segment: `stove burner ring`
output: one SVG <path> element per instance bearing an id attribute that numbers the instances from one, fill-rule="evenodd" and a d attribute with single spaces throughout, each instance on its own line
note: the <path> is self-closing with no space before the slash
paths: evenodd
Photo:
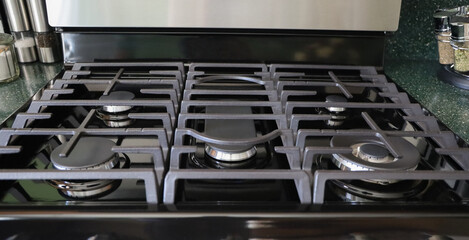
<path id="1" fill-rule="evenodd" d="M 344 115 L 332 114 L 331 115 L 331 119 L 327 120 L 326 122 L 328 126 L 333 127 L 337 127 L 342 125 L 347 118 L 348 117 Z"/>
<path id="2" fill-rule="evenodd" d="M 115 143 L 109 139 L 98 137 L 84 137 L 79 139 L 74 148 L 70 153 L 68 157 L 60 157 L 59 155 L 66 144 L 63 144 L 53 150 L 50 157 L 51 162 L 50 167 L 60 170 L 104 170 L 116 168 L 128 168 L 130 164 L 130 160 L 127 155 L 123 154 L 120 156 L 111 150 Z M 120 185 L 121 180 L 95 179 L 97 180 L 47 180 L 49 184 L 60 191 L 64 196 L 76 199 L 94 198 L 105 195 L 111 192 Z"/>
<path id="3" fill-rule="evenodd" d="M 105 112 L 97 108 L 96 112 L 96 116 L 104 122 L 106 126 L 111 127 L 125 127 L 129 126 L 135 122 L 135 119 L 132 119 L 128 117 L 128 111 L 123 114 L 113 114 Z"/>
<path id="4" fill-rule="evenodd" d="M 425 192 L 432 183 L 431 181 L 421 180 L 409 180 L 400 182 L 385 186 L 354 180 L 356 181 L 347 181 L 331 180 L 328 187 L 338 196 L 343 200 L 350 202 L 364 202 L 406 200 L 420 195 Z"/>
<path id="5" fill-rule="evenodd" d="M 117 100 L 132 100 L 136 97 L 135 96 L 132 92 L 124 91 L 114 91 L 107 95 L 104 95 L 99 98 L 99 100 L 104 100 L 108 101 Z M 109 113 L 120 113 L 125 112 L 130 110 L 134 107 L 132 106 L 125 106 L 107 105 L 109 106 L 104 106 L 102 107 L 102 111 Z"/>
<path id="6" fill-rule="evenodd" d="M 326 103 L 346 103 L 348 102 L 346 98 L 344 96 L 338 95 L 328 95 L 325 100 Z M 331 112 L 340 113 L 338 112 L 343 112 L 347 109 L 344 107 L 327 107 L 326 109 L 330 111 Z"/>
<path id="7" fill-rule="evenodd" d="M 122 180 L 101 180 L 82 182 L 65 181 L 57 180 L 49 180 L 49 184 L 58 189 L 61 195 L 74 199 L 81 199 L 79 200 L 88 199 L 94 199 L 106 195 L 111 192 L 119 186 Z"/>
<path id="8" fill-rule="evenodd" d="M 341 126 L 348 117 L 347 115 L 348 115 L 345 107 L 339 106 L 335 106 L 333 107 L 326 107 L 327 111 L 329 111 L 325 114 L 331 115 L 331 119 L 327 120 L 326 124 L 331 127 L 336 127 Z M 344 96 L 338 95 L 328 95 L 325 99 L 326 104 L 327 103 L 336 103 L 338 104 L 343 103 L 347 103 L 348 101 Z"/>
<path id="9" fill-rule="evenodd" d="M 227 150 L 208 144 L 206 144 L 205 149 L 206 154 L 213 158 L 214 159 L 220 161 L 233 163 L 234 162 L 238 162 L 247 160 L 251 158 L 256 154 L 257 150 L 255 146 L 250 148 L 246 150 L 238 151 L 233 151 Z"/>
<path id="10" fill-rule="evenodd" d="M 332 147 L 348 147 L 352 148 L 352 153 L 346 154 L 332 154 L 334 164 L 339 168 L 346 171 L 373 171 L 377 170 L 386 171 L 411 171 L 417 168 L 420 158 L 420 154 L 416 147 L 404 139 L 399 137 L 390 137 L 389 140 L 398 149 L 402 156 L 401 158 L 396 158 L 391 155 L 386 147 L 378 137 L 372 136 L 359 137 L 353 136 L 336 136 L 332 138 L 330 143 Z M 361 180 L 384 185 L 397 182 L 400 180 L 368 179 Z"/>
<path id="11" fill-rule="evenodd" d="M 122 180 L 116 180 L 98 179 L 96 180 L 49 180 L 47 181 L 50 185 L 59 190 L 59 193 L 65 197 L 82 200 L 89 199 L 95 199 L 106 195 L 110 193 L 120 186 Z M 121 169 L 129 168 L 130 164 L 130 160 L 128 156 L 122 153 L 119 157 L 119 161 L 114 168 L 123 168 Z"/>
<path id="12" fill-rule="evenodd" d="M 96 116 L 100 119 L 109 127 L 125 127 L 130 125 L 136 120 L 128 118 L 128 114 L 134 107 L 132 106 L 105 105 L 101 107 L 96 110 Z M 116 91 L 111 93 L 108 95 L 104 95 L 99 98 L 99 100 L 132 100 L 136 97 L 132 92 L 124 91 Z"/>

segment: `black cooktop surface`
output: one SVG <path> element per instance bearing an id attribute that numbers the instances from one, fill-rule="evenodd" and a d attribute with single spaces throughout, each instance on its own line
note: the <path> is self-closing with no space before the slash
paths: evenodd
<path id="1" fill-rule="evenodd" d="M 398 208 L 423 206 L 447 209 L 453 206 L 465 207 L 468 199 L 467 146 L 384 76 L 371 67 L 333 66 L 322 65 L 199 63 L 156 62 L 152 63 L 77 63 L 52 82 L 38 100 L 33 100 L 25 111 L 17 115 L 12 127 L 0 129 L 0 204 L 3 210 L 44 206 L 57 209 L 69 206 L 87 206 L 100 211 L 117 206 L 150 212 L 195 211 L 230 212 L 340 212 L 343 206 L 368 206 L 371 212 L 389 206 Z"/>

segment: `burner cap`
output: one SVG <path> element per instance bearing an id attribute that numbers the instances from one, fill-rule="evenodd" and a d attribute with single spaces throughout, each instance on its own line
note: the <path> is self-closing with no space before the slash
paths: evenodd
<path id="1" fill-rule="evenodd" d="M 401 158 L 394 158 L 389 152 L 385 145 L 378 137 L 372 136 L 334 136 L 331 140 L 330 145 L 333 147 L 349 147 L 353 149 L 352 153 L 346 154 L 333 154 L 335 164 L 340 168 L 344 170 L 355 171 L 393 170 L 415 170 L 420 160 L 420 154 L 415 146 L 404 139 L 399 137 L 389 137 L 388 139 L 398 150 L 402 156 Z"/>
<path id="2" fill-rule="evenodd" d="M 328 95 L 326 98 L 326 102 L 329 103 L 344 103 L 348 102 L 346 98 L 344 96 L 338 95 Z M 346 108 L 342 107 L 328 107 L 325 109 L 327 109 L 332 112 L 342 112 L 346 110 Z"/>
<path id="3" fill-rule="evenodd" d="M 115 152 L 111 150 L 115 145 L 115 143 L 107 138 L 97 137 L 81 137 L 78 141 L 73 149 L 67 157 L 60 157 L 59 155 L 67 143 L 64 143 L 53 150 L 50 156 L 50 159 L 55 169 L 65 170 L 94 169 L 108 169 L 113 168 L 117 164 L 119 160 Z"/>
<path id="4" fill-rule="evenodd" d="M 370 162 L 381 163 L 391 162 L 394 160 L 390 154 L 390 153 L 386 147 L 384 146 L 372 143 L 367 143 L 362 145 L 357 148 L 358 157 L 362 159 Z"/>
<path id="5" fill-rule="evenodd" d="M 210 137 L 226 139 L 247 139 L 256 137 L 256 129 L 254 120 L 248 119 L 207 119 L 205 122 L 205 133 Z M 246 160 L 254 156 L 257 150 L 254 145 L 244 145 L 240 146 L 234 145 L 227 145 L 207 143 L 205 147 L 205 153 L 216 160 L 229 162 L 242 161 Z M 251 107 L 241 106 L 206 106 L 206 112 L 212 114 L 252 114 L 252 110 Z"/>
<path id="6" fill-rule="evenodd" d="M 99 98 L 99 100 L 132 100 L 136 97 L 135 96 L 132 92 L 124 91 L 114 91 L 116 92 L 112 92 L 108 95 L 104 95 Z M 111 105 L 107 106 L 103 106 L 102 109 L 103 111 L 111 113 L 118 113 L 127 111 L 133 108 L 133 106 L 116 106 Z"/>

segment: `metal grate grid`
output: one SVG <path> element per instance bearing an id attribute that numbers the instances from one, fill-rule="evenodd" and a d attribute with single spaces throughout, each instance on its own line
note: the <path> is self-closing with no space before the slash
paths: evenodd
<path id="1" fill-rule="evenodd" d="M 40 99 L 32 102 L 26 112 L 18 114 L 11 128 L 0 129 L 0 155 L 17 154 L 23 147 L 12 144 L 17 136 L 58 135 L 69 136 L 69 142 L 60 155 L 66 156 L 72 151 L 78 139 L 84 136 L 146 136 L 158 139 L 159 144 L 150 146 L 116 146 L 111 150 L 118 153 L 151 154 L 153 161 L 152 168 L 81 171 L 14 169 L 0 170 L 0 180 L 39 179 L 142 179 L 145 183 L 147 203 L 157 203 L 162 197 L 164 204 L 174 204 L 176 194 L 176 182 L 181 179 L 277 179 L 294 180 L 301 203 L 323 204 L 327 180 L 352 179 L 371 179 L 408 180 L 412 179 L 441 180 L 469 180 L 469 148 L 459 146 L 453 132 L 441 130 L 436 119 L 424 113 L 420 105 L 411 102 L 405 93 L 399 92 L 395 84 L 389 82 L 372 67 L 277 64 L 229 64 L 191 63 L 186 76 L 183 63 L 77 63 L 59 79 L 54 80 L 50 88 L 44 91 Z M 436 153 L 450 158 L 463 170 L 367 171 L 312 170 L 313 160 L 322 155 L 351 153 L 352 149 L 347 147 L 311 146 L 307 144 L 306 138 L 341 136 L 371 136 L 379 138 L 395 158 L 403 157 L 401 151 L 389 141 L 389 137 L 422 138 L 434 144 Z M 207 143 L 241 145 L 262 143 L 277 138 L 281 139 L 282 146 L 275 146 L 275 152 L 286 156 L 291 169 L 245 170 L 186 169 L 180 167 L 182 155 L 196 152 L 196 147 L 185 143 L 187 138 L 193 138 Z M 276 130 L 250 139 L 227 139 L 211 137 L 191 127 L 187 122 L 211 119 L 250 120 L 275 122 Z M 128 117 L 137 120 L 156 120 L 162 122 L 162 127 L 89 128 L 89 124 L 95 113 L 95 108 L 109 105 L 147 107 L 165 110 L 156 112 L 139 112 L 129 113 Z M 312 108 L 340 108 L 358 110 L 361 119 L 366 123 L 366 129 L 309 129 L 300 127 L 303 122 L 322 122 L 332 119 L 330 114 L 306 113 L 297 110 Z M 142 99 L 112 101 L 95 99 L 82 99 L 75 94 L 74 85 L 85 85 L 99 90 L 101 96 L 110 94 L 117 85 L 138 86 L 140 93 L 149 96 L 156 95 L 158 99 L 149 97 Z M 48 109 L 55 107 L 80 107 L 91 108 L 75 128 L 31 127 L 33 122 L 52 118 L 55 114 Z M 409 129 L 388 130 L 380 128 L 375 116 L 369 114 L 366 109 L 384 109 L 400 111 L 403 120 L 416 127 Z M 239 114 L 235 115 L 197 112 L 194 108 L 233 106 L 268 109 L 267 113 Z M 364 102 L 354 101 L 354 88 L 367 88 L 377 90 L 377 97 L 386 100 L 382 102 Z M 350 101 L 337 103 L 314 100 L 325 87 L 332 90 Z M 163 196 L 158 195 L 162 188 Z"/>
<path id="2" fill-rule="evenodd" d="M 459 147 L 454 134 L 449 131 L 441 131 L 436 118 L 426 115 L 419 104 L 411 103 L 406 93 L 399 92 L 393 83 L 389 83 L 384 75 L 379 75 L 373 68 L 365 67 L 350 67 L 311 65 L 272 64 L 270 69 L 272 78 L 276 82 L 277 90 L 281 95 L 281 99 L 284 104 L 285 114 L 290 121 L 289 126 L 296 134 L 296 146 L 300 147 L 302 158 L 302 169 L 311 172 L 314 159 L 323 154 L 343 154 L 352 152 L 352 148 L 342 147 L 331 147 L 307 146 L 305 138 L 312 137 L 357 136 L 373 136 L 380 139 L 395 158 L 402 158 L 401 151 L 388 141 L 389 137 L 424 138 L 431 140 L 437 144 L 435 151 L 441 155 L 446 155 L 452 158 L 463 170 L 403 171 L 352 171 L 330 170 L 317 170 L 313 172 L 313 204 L 320 204 L 324 203 L 325 187 L 327 180 L 387 179 L 392 180 L 411 180 L 415 179 L 428 180 L 469 180 L 468 162 L 469 149 Z M 301 129 L 298 124 L 302 121 L 323 121 L 331 119 L 331 116 L 320 114 L 294 114 L 295 108 L 324 108 L 339 107 L 349 109 L 362 109 L 361 116 L 369 128 L 365 129 Z M 296 95 L 303 95 L 312 96 L 316 95 L 316 91 L 285 91 L 286 86 L 315 87 L 335 87 L 348 99 L 352 100 L 353 96 L 348 89 L 352 87 L 362 87 L 379 89 L 378 95 L 389 100 L 383 103 L 353 102 L 346 102 L 288 101 L 289 96 Z M 382 130 L 365 109 L 395 109 L 404 113 L 403 120 L 416 124 L 421 129 L 403 130 Z M 343 76 L 348 80 L 342 81 L 334 71 L 345 70 L 359 70 L 359 79 Z M 311 73 L 319 69 L 328 73 L 319 76 Z"/>
<path id="3" fill-rule="evenodd" d="M 311 203 L 310 179 L 307 173 L 301 170 L 298 146 L 294 147 L 293 132 L 288 129 L 286 116 L 282 113 L 282 106 L 274 89 L 274 83 L 270 78 L 265 65 L 259 64 L 218 64 L 194 63 L 189 66 L 189 70 L 176 131 L 174 144 L 171 151 L 171 158 L 170 168 L 165 178 L 164 195 L 164 203 L 173 204 L 175 200 L 177 180 L 186 179 L 271 179 L 294 180 L 298 193 L 298 197 L 302 203 Z M 290 165 L 290 169 L 269 170 L 265 169 L 232 169 L 228 170 L 214 169 L 185 169 L 180 167 L 181 158 L 182 154 L 196 153 L 196 146 L 184 145 L 184 138 L 190 136 L 206 143 L 238 145 L 251 145 L 268 142 L 275 138 L 280 137 L 283 145 L 275 147 L 276 154 L 285 154 Z M 187 121 L 196 119 L 200 120 L 219 119 L 241 120 L 246 119 L 253 120 L 272 121 L 276 123 L 277 128 L 271 132 L 249 139 L 236 139 L 214 138 L 189 127 Z M 221 114 L 199 113 L 190 110 L 192 107 L 203 107 L 214 106 L 222 106 L 226 107 L 239 106 L 255 108 L 262 107 L 270 109 L 271 113 L 265 114 Z M 232 100 L 192 100 L 195 95 L 208 96 L 212 95 L 232 97 L 240 101 Z M 263 96 L 268 100 L 262 101 L 241 101 L 253 96 Z M 215 85 L 218 89 L 201 90 L 197 88 L 204 85 L 208 87 Z M 232 90 L 239 86 L 246 87 L 241 90 Z M 263 90 L 258 90 L 260 85 Z M 203 67 L 204 71 L 198 69 Z M 225 72 L 220 72 L 221 68 Z"/>
<path id="4" fill-rule="evenodd" d="M 66 157 L 73 149 L 78 140 L 84 136 L 141 136 L 152 137 L 158 140 L 159 145 L 114 146 L 111 150 L 117 153 L 145 154 L 152 156 L 153 168 L 135 168 L 86 171 L 74 170 L 41 170 L 9 169 L 0 171 L 0 179 L 27 179 L 31 180 L 40 179 L 44 180 L 63 179 L 144 179 L 147 203 L 158 203 L 158 189 L 162 182 L 165 164 L 172 139 L 173 126 L 175 125 L 181 90 L 184 78 L 183 63 L 80 63 L 74 65 L 72 69 L 64 73 L 62 79 L 56 79 L 50 89 L 45 90 L 41 98 L 32 102 L 26 112 L 18 114 L 11 128 L 0 129 L 0 154 L 13 154 L 21 151 L 21 146 L 10 145 L 10 140 L 16 136 L 25 135 L 42 135 L 46 136 L 61 135 L 70 137 L 66 145 L 60 155 Z M 89 128 L 90 120 L 95 116 L 96 108 L 103 106 L 155 107 L 166 110 L 162 112 L 136 112 L 127 114 L 130 119 L 156 120 L 163 122 L 162 127 L 156 128 L 137 128 L 133 127 L 107 128 Z M 115 100 L 83 99 L 74 92 L 73 85 L 100 86 L 98 97 L 110 94 L 117 84 L 125 84 L 129 86 L 138 86 L 143 94 L 156 94 L 169 96 L 167 100 L 151 99 Z M 87 106 L 91 108 L 77 128 L 68 128 L 28 127 L 35 120 L 50 119 L 55 112 L 48 112 L 49 107 L 77 107 L 79 106 Z M 61 99 L 64 95 L 68 99 Z"/>

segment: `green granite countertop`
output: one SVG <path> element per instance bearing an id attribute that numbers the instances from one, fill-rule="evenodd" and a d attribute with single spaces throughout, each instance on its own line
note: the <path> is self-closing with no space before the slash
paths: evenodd
<path id="1" fill-rule="evenodd" d="M 443 123 L 459 136 L 467 142 L 469 142 L 469 90 L 464 90 L 445 83 L 437 79 L 436 74 L 439 65 L 437 61 L 429 60 L 389 60 L 385 62 L 385 73 L 419 102 L 424 107 L 432 113 Z"/>
<path id="2" fill-rule="evenodd" d="M 61 71 L 63 65 L 62 63 L 48 64 L 33 63 L 29 64 L 20 64 L 20 77 L 16 80 L 12 82 L 0 84 L 0 125 L 12 115 L 39 90 L 43 87 Z"/>

